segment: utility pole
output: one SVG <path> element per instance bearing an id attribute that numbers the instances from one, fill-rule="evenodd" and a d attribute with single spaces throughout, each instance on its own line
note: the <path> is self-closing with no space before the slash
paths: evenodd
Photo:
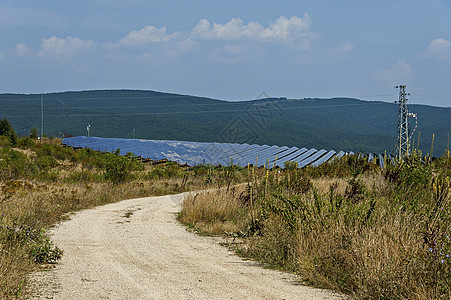
<path id="1" fill-rule="evenodd" d="M 43 134 L 44 120 L 43 103 L 43 94 L 41 91 L 41 128 L 40 141 L 42 145 L 43 142 Z"/>
<path id="2" fill-rule="evenodd" d="M 408 118 L 415 118 L 417 124 L 417 115 L 413 113 L 409 113 L 407 106 L 408 97 L 410 94 L 406 93 L 406 85 L 395 86 L 399 89 L 398 112 L 398 124 L 397 135 L 396 154 L 398 159 L 402 159 L 404 156 L 408 156 L 410 153 L 410 140 L 417 126 L 410 132 L 410 126 Z"/>

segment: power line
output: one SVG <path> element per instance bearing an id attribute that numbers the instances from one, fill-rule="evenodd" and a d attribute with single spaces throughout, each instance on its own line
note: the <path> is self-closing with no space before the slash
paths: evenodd
<path id="1" fill-rule="evenodd" d="M 255 109 L 249 108 L 244 109 L 232 110 L 221 110 L 199 111 L 188 111 L 166 112 L 160 112 L 138 113 L 133 113 L 111 114 L 50 114 L 46 114 L 47 117 L 56 117 L 61 116 L 68 117 L 103 116 L 136 116 L 155 115 L 188 114 L 220 113 L 245 112 L 257 111 L 255 112 L 262 112 L 256 108 Z M 314 109 L 319 108 L 350 107 L 357 106 L 363 106 L 380 104 L 376 102 L 367 102 L 369 103 L 349 104 L 323 105 L 314 106 L 292 107 L 288 108 L 291 110 Z M 29 116 L 17 116 L 11 115 L 8 117 L 15 117 L 19 118 L 21 117 L 25 117 L 29 118 Z"/>

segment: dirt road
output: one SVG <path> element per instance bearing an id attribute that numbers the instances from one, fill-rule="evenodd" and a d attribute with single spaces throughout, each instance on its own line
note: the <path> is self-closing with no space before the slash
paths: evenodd
<path id="1" fill-rule="evenodd" d="M 300 285 L 293 276 L 263 268 L 256 263 L 242 260 L 226 248 L 219 245 L 218 239 L 203 237 L 187 231 L 176 219 L 176 214 L 180 209 L 183 194 L 167 196 L 127 200 L 80 212 L 73 215 L 69 221 L 64 222 L 52 230 L 52 239 L 64 252 L 64 256 L 55 269 L 34 274 L 32 278 L 39 288 L 34 298 L 67 299 L 305 299 L 328 299 L 338 297 L 329 292 Z"/>

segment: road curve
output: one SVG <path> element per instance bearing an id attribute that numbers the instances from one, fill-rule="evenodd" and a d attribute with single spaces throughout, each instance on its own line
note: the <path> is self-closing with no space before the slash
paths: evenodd
<path id="1" fill-rule="evenodd" d="M 175 218 L 185 194 L 173 195 L 126 200 L 76 213 L 67 221 L 60 224 L 51 231 L 52 240 L 64 251 L 64 256 L 54 269 L 33 274 L 31 278 L 34 294 L 31 298 L 60 299 L 322 299 L 341 298 L 330 292 L 305 286 L 299 283 L 293 275 L 262 268 L 259 264 L 239 258 L 226 248 L 219 245 L 218 239 L 202 237 L 187 231 Z"/>

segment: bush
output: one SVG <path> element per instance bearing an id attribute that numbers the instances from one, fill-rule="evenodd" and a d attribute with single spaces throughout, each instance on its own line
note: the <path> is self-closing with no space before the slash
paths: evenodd
<path id="1" fill-rule="evenodd" d="M 104 154 L 104 165 L 105 171 L 104 175 L 105 179 L 110 181 L 114 183 L 119 183 L 124 182 L 131 178 L 132 171 L 143 169 L 142 165 L 138 162 L 134 156 L 119 156 L 120 150 L 118 149 L 115 154 L 109 153 Z"/>
<path id="2" fill-rule="evenodd" d="M 36 153 L 38 157 L 41 156 L 50 156 L 56 159 L 61 160 L 71 160 L 74 155 L 74 151 L 70 148 L 66 148 L 59 146 L 61 145 L 45 144 L 39 144 L 37 150 L 36 148 Z"/>
<path id="3" fill-rule="evenodd" d="M 29 137 L 24 137 L 26 138 L 20 138 L 17 143 L 17 147 L 18 147 L 21 149 L 32 149 L 36 147 L 36 141 Z"/>
<path id="4" fill-rule="evenodd" d="M 36 140 L 38 137 L 38 131 L 36 127 L 33 127 L 30 132 L 30 138 Z"/>
<path id="5" fill-rule="evenodd" d="M 32 176 L 36 174 L 37 170 L 35 165 L 31 163 L 26 155 L 20 152 L 10 149 L 6 148 L 2 149 L 0 147 L 0 180 L 18 179 L 23 177 Z"/>
<path id="6" fill-rule="evenodd" d="M 3 120 L 0 120 L 0 136 L 4 136 L 8 139 L 12 146 L 15 146 L 17 142 L 17 135 L 14 129 L 10 123 L 5 117 Z"/>
<path id="7" fill-rule="evenodd" d="M 60 259 L 63 252 L 50 241 L 43 228 L 39 229 L 35 228 L 35 223 L 29 223 L 27 219 L 21 220 L 18 218 L 13 218 L 13 222 L 8 225 L 5 225 L 0 222 L 0 238 L 1 244 L 7 248 L 10 245 L 16 247 L 21 247 L 26 248 L 31 260 L 37 263 L 53 263 Z"/>
<path id="8" fill-rule="evenodd" d="M 40 155 L 42 156 L 38 156 L 35 160 L 35 163 L 38 167 L 40 171 L 42 171 L 46 172 L 58 165 L 58 164 L 54 157 L 53 157 L 49 155 Z"/>
<path id="9" fill-rule="evenodd" d="M 11 141 L 10 143 L 9 139 L 2 135 L 1 137 L 0 135 L 0 148 L 12 147 L 11 146 Z"/>
<path id="10" fill-rule="evenodd" d="M 287 170 L 296 170 L 298 167 L 298 163 L 295 161 L 288 161 L 284 162 L 284 168 Z"/>
<path id="11" fill-rule="evenodd" d="M 170 178 L 170 175 L 167 169 L 161 166 L 157 166 L 147 173 L 147 177 L 150 179 L 166 179 Z"/>

